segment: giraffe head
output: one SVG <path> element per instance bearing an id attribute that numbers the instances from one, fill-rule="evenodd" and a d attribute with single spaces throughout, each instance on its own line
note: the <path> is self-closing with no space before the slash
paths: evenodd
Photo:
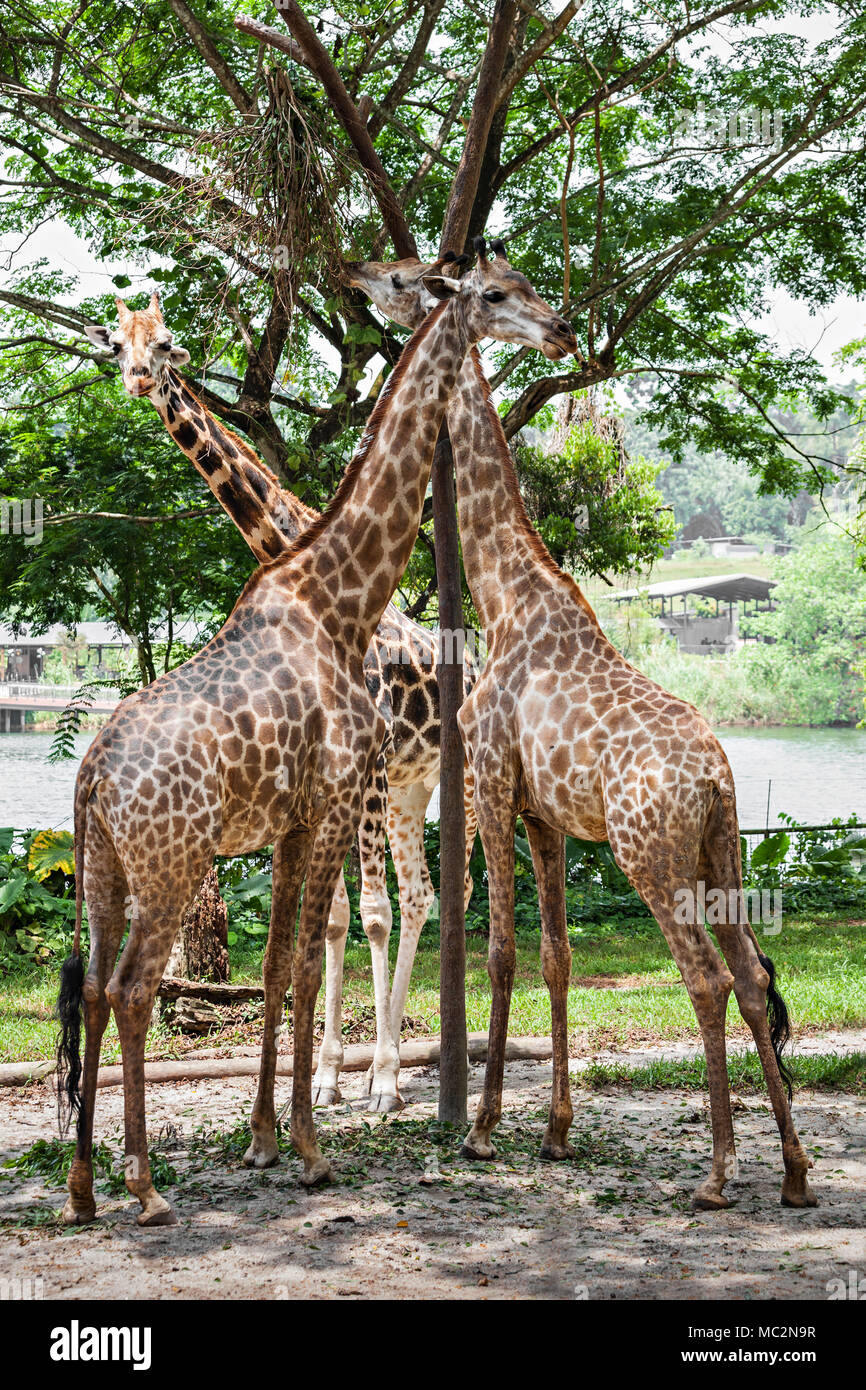
<path id="1" fill-rule="evenodd" d="M 189 352 L 173 344 L 171 331 L 167 329 L 163 321 L 158 294 L 153 292 L 147 310 L 131 311 L 122 299 L 117 298 L 118 326 L 114 331 L 97 325 L 88 325 L 84 332 L 98 346 L 111 348 L 120 366 L 123 383 L 130 395 L 137 397 L 148 395 L 161 386 L 163 377 L 169 365 L 178 367 L 190 361 Z"/>
<path id="2" fill-rule="evenodd" d="M 457 270 L 470 258 L 449 252 L 429 264 L 410 258 L 391 263 L 371 262 L 346 263 L 345 271 L 349 284 L 363 289 L 384 315 L 405 326 L 416 327 L 440 298 L 459 297 L 463 303 L 469 335 L 474 342 L 488 336 L 538 349 L 550 360 L 558 360 L 577 350 L 577 339 L 571 326 L 537 295 L 527 278 L 510 267 L 502 241 L 491 242 L 492 257 L 488 256 L 484 237 L 475 237 L 476 265 L 459 280 L 445 273 L 448 269 Z"/>

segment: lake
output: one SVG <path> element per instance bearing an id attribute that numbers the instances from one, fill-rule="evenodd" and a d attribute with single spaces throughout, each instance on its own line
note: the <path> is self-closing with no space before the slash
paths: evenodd
<path id="1" fill-rule="evenodd" d="M 866 822 L 866 730 L 784 728 L 727 728 L 716 731 L 733 767 L 741 826 L 762 827 L 766 822 L 768 789 L 770 793 L 769 825 L 777 824 L 780 811 L 806 824 L 820 824 L 853 811 Z M 0 733 L 0 826 L 72 828 L 72 802 L 76 769 L 94 734 L 82 733 L 75 738 L 76 759 L 53 765 L 45 761 L 51 742 L 51 734 Z M 435 817 L 438 805 L 438 789 L 431 801 L 428 816 Z"/>

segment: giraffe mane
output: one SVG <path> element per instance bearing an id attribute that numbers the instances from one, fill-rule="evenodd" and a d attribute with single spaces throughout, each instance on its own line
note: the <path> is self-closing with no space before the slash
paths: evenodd
<path id="1" fill-rule="evenodd" d="M 290 511 L 294 514 L 303 530 L 318 520 L 321 514 L 308 506 L 289 489 L 285 487 L 277 476 L 253 449 L 249 443 L 218 419 L 204 402 L 174 368 L 169 368 L 169 377 L 175 381 L 178 387 L 200 406 L 203 413 L 210 418 L 214 419 L 220 430 L 238 450 L 240 456 L 262 474 L 283 496 Z"/>
<path id="2" fill-rule="evenodd" d="M 513 460 L 493 399 L 489 381 L 481 366 L 477 348 L 472 347 L 469 354 L 484 402 L 484 407 L 490 419 L 492 437 L 496 440 L 495 447 L 502 461 L 502 477 L 513 503 L 520 533 L 530 549 L 533 556 L 544 569 L 571 587 L 574 596 L 594 623 L 599 626 L 595 613 L 576 581 L 559 566 L 547 548 L 542 538 L 530 520 L 523 498 L 520 492 Z"/>
<path id="3" fill-rule="evenodd" d="M 330 526 L 343 509 L 351 495 L 371 445 L 379 432 L 382 420 L 389 407 L 391 396 L 402 379 L 407 373 L 420 346 L 435 322 L 448 307 L 447 300 L 434 309 L 408 340 L 394 369 L 380 392 L 374 408 L 367 422 L 360 442 L 330 503 L 292 543 L 284 554 L 276 557 L 269 565 L 290 562 L 317 540 Z"/>

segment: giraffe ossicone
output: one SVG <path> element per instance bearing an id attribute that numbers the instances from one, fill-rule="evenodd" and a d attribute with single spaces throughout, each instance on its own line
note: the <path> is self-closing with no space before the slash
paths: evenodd
<path id="1" fill-rule="evenodd" d="M 557 1160 L 573 1156 L 567 1136 L 573 1116 L 568 1075 L 568 990 L 571 958 L 565 911 L 565 836 L 609 842 L 618 863 L 655 916 L 679 967 L 697 1015 L 706 1053 L 713 1133 L 712 1171 L 692 1195 L 696 1209 L 727 1207 L 723 1189 L 736 1164 L 725 1043 L 726 1004 L 732 987 L 757 1048 L 782 1142 L 784 1166 L 782 1204 L 804 1208 L 817 1203 L 805 1175 L 811 1165 L 794 1128 L 781 1053 L 788 1027 L 786 1007 L 774 984 L 774 968 L 741 915 L 714 927 L 724 961 L 715 950 L 702 922 L 682 923 L 676 894 L 700 883 L 743 897 L 734 779 L 721 745 L 696 709 L 671 696 L 631 666 L 608 641 L 575 581 L 557 566 L 527 517 L 508 444 L 476 351 L 468 353 L 446 414 L 456 465 L 459 521 L 465 572 L 491 655 L 459 714 L 459 724 L 475 781 L 475 801 L 490 883 L 490 974 L 493 996 L 484 1092 L 465 1149 L 469 1156 L 492 1158 L 491 1132 L 500 1118 L 507 1023 L 514 975 L 514 827 L 519 815 L 526 826 L 538 885 L 542 930 L 542 970 L 552 999 L 553 1095 L 541 1156 Z M 427 313 L 430 265 L 404 260 L 347 264 L 347 280 L 364 290 L 384 314 L 411 328 Z M 503 244 L 494 242 L 490 258 L 482 240 L 476 266 L 464 279 L 518 311 L 527 282 L 509 265 Z"/>

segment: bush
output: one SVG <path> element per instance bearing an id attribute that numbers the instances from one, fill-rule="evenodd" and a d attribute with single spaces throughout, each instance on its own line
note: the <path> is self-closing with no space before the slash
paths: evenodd
<path id="1" fill-rule="evenodd" d="M 8 968 L 17 962 L 41 963 L 65 956 L 71 946 L 75 911 L 74 867 L 72 861 L 72 837 L 68 832 L 46 831 L 21 831 L 0 827 L 0 968 Z"/>

